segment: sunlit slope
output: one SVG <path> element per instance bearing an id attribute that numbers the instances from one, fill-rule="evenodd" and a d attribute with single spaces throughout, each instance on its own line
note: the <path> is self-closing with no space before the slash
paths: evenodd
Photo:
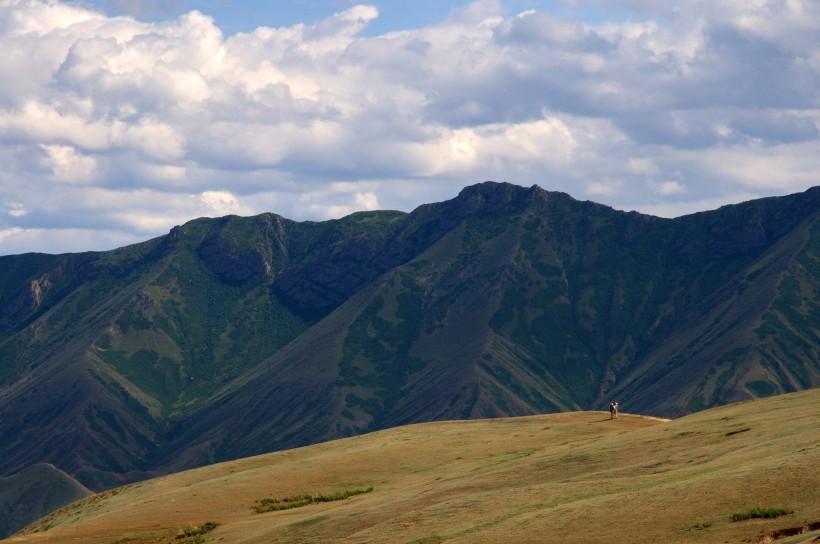
<path id="1" fill-rule="evenodd" d="M 602 412 L 569 413 L 509 419 L 422 424 L 206 467 L 137 484 L 84 500 L 30 526 L 28 534 L 12 538 L 11 542 L 163 543 L 175 541 L 180 530 L 212 520 L 222 525 L 205 536 L 205 542 L 269 543 L 274 542 L 418 542 L 549 542 L 576 543 L 739 542 L 775 530 L 820 520 L 820 389 L 713 409 L 670 422 L 626 414 L 613 422 Z M 316 504 L 285 511 L 257 514 L 251 509 L 257 499 L 321 493 L 374 485 L 375 491 L 342 501 Z M 731 521 L 732 514 L 755 506 L 792 509 L 795 513 L 772 520 Z"/>

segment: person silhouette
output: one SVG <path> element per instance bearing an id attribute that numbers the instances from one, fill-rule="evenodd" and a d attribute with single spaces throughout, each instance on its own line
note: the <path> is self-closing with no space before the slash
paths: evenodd
<path id="1" fill-rule="evenodd" d="M 616 401 L 612 401 L 609 406 L 609 408 L 611 419 L 614 419 L 618 417 L 618 402 Z"/>

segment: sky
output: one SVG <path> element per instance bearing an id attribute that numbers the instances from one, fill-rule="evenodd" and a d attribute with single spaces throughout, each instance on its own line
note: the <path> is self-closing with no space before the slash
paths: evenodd
<path id="1" fill-rule="evenodd" d="M 358 3 L 345 0 L 238 1 L 234 0 L 0 0 L 0 254 L 103 250 L 147 239 L 195 217 L 274 212 L 295 219 L 325 220 L 361 210 L 413 208 L 423 203 L 453 198 L 462 187 L 488 179 L 543 187 L 624 209 L 671 217 L 754 198 L 798 192 L 817 184 L 820 161 L 820 3 L 813 0 L 428 0 Z"/>
<path id="2" fill-rule="evenodd" d="M 240 32 L 251 32 L 260 26 L 280 27 L 321 20 L 331 14 L 343 11 L 361 3 L 354 0 L 199 0 L 93 0 L 86 3 L 111 15 L 129 15 L 144 21 L 157 22 L 193 10 L 198 10 L 214 18 L 215 22 L 227 36 Z M 364 36 L 376 36 L 384 32 L 412 29 L 441 22 L 455 8 L 462 8 L 471 4 L 470 0 L 388 0 L 369 3 L 378 9 L 380 16 L 369 22 L 360 34 Z M 508 0 L 501 5 L 504 14 L 516 14 L 530 9 L 547 10 L 562 15 L 587 20 L 611 20 L 620 14 L 625 15 L 626 11 L 605 3 L 577 2 L 562 2 L 558 0 Z"/>

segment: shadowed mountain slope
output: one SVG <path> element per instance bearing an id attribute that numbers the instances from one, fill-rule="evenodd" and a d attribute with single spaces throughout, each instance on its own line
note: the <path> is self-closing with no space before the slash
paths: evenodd
<path id="1" fill-rule="evenodd" d="M 91 492 L 75 480 L 52 465 L 44 464 L 36 464 L 10 477 L 0 478 L 0 538 L 11 534 L 37 519 L 60 507 L 88 496 Z"/>
<path id="2" fill-rule="evenodd" d="M 422 206 L 411 213 L 369 212 L 320 223 L 290 221 L 275 215 L 194 220 L 152 241 L 109 252 L 59 256 L 29 255 L 0 257 L 0 474 L 9 474 L 37 461 L 52 462 L 95 490 L 154 474 L 418 421 L 520 415 L 601 407 L 615 396 L 630 410 L 672 417 L 725 402 L 820 386 L 820 188 L 785 197 L 764 199 L 671 220 L 624 212 L 533 187 L 486 183 L 467 188 L 450 201 Z"/>

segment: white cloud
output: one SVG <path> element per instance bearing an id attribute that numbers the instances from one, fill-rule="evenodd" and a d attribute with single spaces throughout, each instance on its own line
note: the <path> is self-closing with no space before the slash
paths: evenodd
<path id="1" fill-rule="evenodd" d="M 367 209 L 413 207 L 421 202 L 453 196 L 461 186 L 488 178 L 543 186 L 629 208 L 680 210 L 733 198 L 796 191 L 816 183 L 820 165 L 820 49 L 820 3 L 797 0 L 684 0 L 672 3 L 622 0 L 619 6 L 632 11 L 628 20 L 586 22 L 536 10 L 506 16 L 500 0 L 480 0 L 454 12 L 439 24 L 366 38 L 361 31 L 379 15 L 375 6 L 357 5 L 319 21 L 225 36 L 210 16 L 194 11 L 149 24 L 127 16 L 111 17 L 78 3 L 55 0 L 12 0 L 0 4 L 0 165 L 0 202 L 6 203 L 0 222 L 0 254 L 28 240 L 34 249 L 48 246 L 40 231 L 59 230 L 71 248 L 85 238 L 93 248 L 103 243 L 145 237 L 196 216 L 273 211 L 298 218 L 327 218 Z M 134 15 L 179 13 L 179 2 L 116 0 L 120 12 Z"/>
<path id="2" fill-rule="evenodd" d="M 71 183 L 80 183 L 92 181 L 96 174 L 96 162 L 94 158 L 83 155 L 79 153 L 72 146 L 42 144 L 42 147 L 47 154 L 47 159 L 48 167 L 50 167 L 56 180 Z"/>
<path id="3" fill-rule="evenodd" d="M 294 209 L 299 216 L 310 216 L 325 219 L 342 217 L 358 211 L 370 211 L 382 209 L 379 199 L 376 193 L 370 189 L 378 185 L 371 183 L 335 183 L 322 190 L 304 193 L 300 195 Z"/>
<path id="4" fill-rule="evenodd" d="M 205 191 L 200 196 L 202 202 L 209 211 L 216 215 L 221 216 L 232 214 L 238 214 L 248 209 L 243 207 L 237 197 L 229 192 L 225 191 Z"/>
<path id="5" fill-rule="evenodd" d="M 28 212 L 27 211 L 22 203 L 14 202 L 6 204 L 6 210 L 9 216 L 16 218 L 21 218 L 26 216 Z"/>
<path id="6" fill-rule="evenodd" d="M 761 146 L 710 150 L 702 155 L 701 159 L 710 170 L 723 175 L 732 180 L 739 186 L 752 190 L 756 189 L 762 191 L 783 190 L 796 191 L 805 187 L 818 184 L 818 163 L 817 159 L 820 154 L 820 143 L 812 142 L 795 145 Z"/>
<path id="7" fill-rule="evenodd" d="M 20 0 L 5 0 L 0 15 L 0 28 L 4 34 L 19 35 L 43 35 L 55 31 L 67 29 L 85 23 L 103 20 L 104 16 L 93 11 L 65 3 L 54 1 Z"/>
<path id="8" fill-rule="evenodd" d="M 660 195 L 673 195 L 682 194 L 686 192 L 685 186 L 679 182 L 672 180 L 668 180 L 657 183 L 654 187 L 655 192 Z"/>
<path id="9" fill-rule="evenodd" d="M 642 158 L 633 158 L 628 160 L 626 167 L 628 173 L 642 175 L 655 175 L 658 171 L 658 167 L 650 159 Z"/>
<path id="10" fill-rule="evenodd" d="M 371 192 L 366 193 L 356 193 L 355 198 L 355 204 L 357 208 L 362 211 L 372 211 L 382 209 L 376 194 Z"/>
<path id="11" fill-rule="evenodd" d="M 114 231 L 102 229 L 40 228 L 32 229 L 12 228 L 10 229 L 0 229 L 0 248 L 3 254 L 17 254 L 33 252 L 64 253 L 107 249 L 143 241 L 143 237 L 126 232 Z"/>
<path id="12" fill-rule="evenodd" d="M 611 181 L 597 181 L 599 182 L 594 182 L 587 185 L 586 190 L 587 194 L 596 197 L 608 197 L 616 195 L 621 191 L 619 183 Z"/>
<path id="13" fill-rule="evenodd" d="M 672 218 L 681 216 L 709 209 L 715 209 L 725 205 L 739 202 L 755 198 L 756 194 L 747 192 L 741 192 L 724 195 L 720 197 L 691 201 L 671 202 L 656 204 L 646 204 L 636 207 L 636 210 L 644 213 L 661 217 Z"/>
<path id="14" fill-rule="evenodd" d="M 5 242 L 13 237 L 18 236 L 24 231 L 20 228 L 11 228 L 9 229 L 0 229 L 0 243 Z M 7 248 L 5 245 L 2 247 Z"/>

